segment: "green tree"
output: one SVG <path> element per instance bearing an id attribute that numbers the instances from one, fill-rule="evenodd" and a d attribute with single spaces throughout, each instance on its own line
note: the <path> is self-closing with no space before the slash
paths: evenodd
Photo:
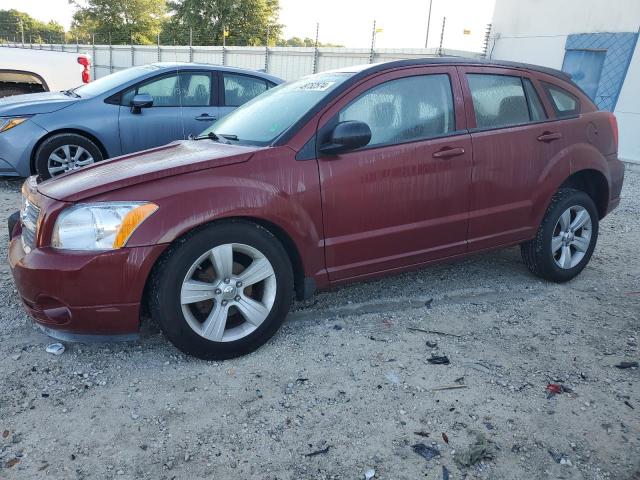
<path id="1" fill-rule="evenodd" d="M 303 40 L 299 37 L 292 37 L 288 39 L 282 38 L 277 41 L 277 46 L 290 47 L 315 47 L 315 40 L 306 36 Z M 318 47 L 343 47 L 343 45 L 327 43 L 318 42 Z"/>
<path id="2" fill-rule="evenodd" d="M 63 26 L 53 21 L 45 23 L 35 19 L 25 13 L 13 9 L 11 10 L 0 10 L 0 40 L 14 41 L 14 39 L 19 42 L 22 40 L 22 34 L 23 30 L 25 42 L 39 43 L 60 42 L 64 35 L 64 30 Z"/>
<path id="3" fill-rule="evenodd" d="M 136 44 L 146 44 L 155 43 L 157 35 L 161 30 L 166 18 L 166 0 L 86 0 L 82 3 L 78 0 L 69 0 L 71 4 L 77 7 L 73 17 L 72 34 L 81 39 L 90 40 L 92 35 L 96 35 L 96 42 L 106 42 L 111 36 L 112 44 L 127 44 L 132 42 Z"/>
<path id="4" fill-rule="evenodd" d="M 163 39 L 171 40 L 177 44 L 188 44 L 191 31 L 194 44 L 207 45 L 221 45 L 223 41 L 223 33 L 225 29 L 229 32 L 225 42 L 230 45 L 245 45 L 254 46 L 265 45 L 268 32 L 271 45 L 275 45 L 275 40 L 281 35 L 282 25 L 278 24 L 279 0 L 173 0 L 168 3 L 172 14 L 169 22 L 163 34 Z"/>

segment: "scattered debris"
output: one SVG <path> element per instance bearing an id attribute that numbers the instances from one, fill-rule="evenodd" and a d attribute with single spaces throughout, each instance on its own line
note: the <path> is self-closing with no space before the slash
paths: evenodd
<path id="1" fill-rule="evenodd" d="M 432 355 L 431 357 L 427 359 L 428 362 L 432 364 L 439 365 L 447 365 L 451 364 L 449 359 L 446 355 L 440 356 Z"/>
<path id="2" fill-rule="evenodd" d="M 449 480 L 449 472 L 447 468 L 443 464 L 442 469 L 442 476 L 443 480 Z"/>
<path id="3" fill-rule="evenodd" d="M 455 458 L 456 463 L 461 467 L 470 467 L 483 460 L 490 460 L 494 458 L 495 452 L 494 454 L 495 449 L 492 443 L 480 432 L 475 433 L 476 438 L 474 443 L 467 448 L 456 453 Z"/>
<path id="4" fill-rule="evenodd" d="M 433 301 L 433 298 L 431 298 L 425 302 L 425 306 L 429 309 L 431 309 Z"/>
<path id="5" fill-rule="evenodd" d="M 414 434 L 423 437 L 429 437 L 430 433 L 429 432 L 421 431 L 415 431 Z"/>
<path id="6" fill-rule="evenodd" d="M 4 438 L 6 438 L 10 435 L 10 431 L 8 430 L 4 430 L 2 434 L 3 439 Z"/>
<path id="7" fill-rule="evenodd" d="M 555 395 L 557 394 L 566 393 L 573 393 L 573 390 L 570 388 L 560 384 L 548 384 L 545 389 L 547 392 L 547 399 L 549 399 Z"/>
<path id="8" fill-rule="evenodd" d="M 624 403 L 626 405 L 632 409 L 634 409 L 634 408 L 628 400 L 625 400 Z"/>
<path id="9" fill-rule="evenodd" d="M 615 368 L 621 369 L 638 368 L 639 364 L 638 362 L 634 361 L 624 361 L 614 366 L 617 367 Z"/>
<path id="10" fill-rule="evenodd" d="M 385 377 L 390 383 L 394 385 L 398 385 L 400 382 L 400 380 L 397 374 L 393 371 L 389 371 L 386 375 Z"/>
<path id="11" fill-rule="evenodd" d="M 313 457 L 319 455 L 328 453 L 329 450 L 331 446 L 329 444 L 326 448 L 308 453 L 306 454 L 304 454 L 304 456 L 309 457 Z"/>
<path id="12" fill-rule="evenodd" d="M 46 348 L 46 352 L 57 356 L 63 354 L 65 350 L 65 346 L 61 343 L 55 343 L 48 345 Z"/>
<path id="13" fill-rule="evenodd" d="M 426 346 L 430 348 L 436 348 L 438 344 L 434 341 L 431 341 L 427 340 L 426 342 Z"/>
<path id="14" fill-rule="evenodd" d="M 14 457 L 6 462 L 5 465 L 6 468 L 10 468 L 14 466 L 21 461 L 20 460 L 20 459 L 16 457 Z"/>
<path id="15" fill-rule="evenodd" d="M 449 442 L 449 440 L 447 434 L 443 432 L 442 435 L 443 440 L 447 445 Z"/>
<path id="16" fill-rule="evenodd" d="M 464 376 L 460 377 L 459 377 L 454 380 L 454 383 L 459 384 L 463 384 L 464 380 Z"/>
<path id="17" fill-rule="evenodd" d="M 364 474 L 364 476 L 365 480 L 369 480 L 375 477 L 376 472 L 375 471 L 372 467 L 371 469 L 368 469 Z"/>
<path id="18" fill-rule="evenodd" d="M 467 385 L 459 384 L 455 384 L 457 385 L 446 385 L 434 388 L 431 390 L 436 391 L 450 390 L 454 389 L 467 388 Z"/>
<path id="19" fill-rule="evenodd" d="M 433 330 L 428 330 L 412 327 L 408 327 L 408 330 L 411 331 L 420 332 L 424 333 L 441 335 L 448 336 L 458 337 L 462 337 L 462 335 L 444 332 Z"/>
<path id="20" fill-rule="evenodd" d="M 335 324 L 333 327 L 334 330 L 342 330 L 343 327 L 341 325 Z"/>
<path id="21" fill-rule="evenodd" d="M 434 447 L 426 445 L 422 443 L 419 443 L 412 446 L 413 451 L 418 454 L 424 458 L 428 461 L 432 459 L 441 455 L 438 449 Z"/>

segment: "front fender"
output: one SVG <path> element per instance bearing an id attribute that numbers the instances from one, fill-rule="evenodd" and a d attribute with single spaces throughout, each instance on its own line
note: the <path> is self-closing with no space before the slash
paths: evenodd
<path id="1" fill-rule="evenodd" d="M 298 162 L 293 158 L 279 158 L 270 152 L 263 155 L 257 155 L 248 162 L 193 172 L 139 184 L 133 187 L 107 193 L 95 200 L 148 200 L 157 204 L 160 208 L 134 232 L 127 245 L 132 247 L 172 243 L 192 230 L 212 222 L 232 218 L 245 218 L 273 224 L 288 235 L 296 247 L 303 264 L 305 275 L 310 277 L 323 276 L 325 271 L 322 238 L 322 222 L 318 171 L 315 162 Z"/>

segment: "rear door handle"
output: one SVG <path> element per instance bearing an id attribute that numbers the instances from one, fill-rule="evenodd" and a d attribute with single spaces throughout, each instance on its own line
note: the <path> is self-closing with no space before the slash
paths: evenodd
<path id="1" fill-rule="evenodd" d="M 543 142 L 551 142 L 562 138 L 562 134 L 558 132 L 550 132 L 546 131 L 541 135 L 537 137 L 537 140 Z"/>
<path id="2" fill-rule="evenodd" d="M 434 152 L 432 156 L 435 158 L 448 158 L 456 156 L 463 155 L 465 152 L 464 148 L 458 147 L 443 147 L 440 151 Z"/>
<path id="3" fill-rule="evenodd" d="M 213 121 L 217 120 L 217 117 L 211 116 L 208 114 L 204 113 L 197 117 L 195 117 L 196 120 L 201 121 Z"/>

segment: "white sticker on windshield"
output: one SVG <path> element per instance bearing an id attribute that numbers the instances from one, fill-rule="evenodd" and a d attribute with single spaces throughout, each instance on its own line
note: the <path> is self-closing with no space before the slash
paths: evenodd
<path id="1" fill-rule="evenodd" d="M 325 91 L 337 82 L 333 81 L 311 81 L 306 83 L 302 84 L 297 87 L 298 90 L 313 91 Z"/>

